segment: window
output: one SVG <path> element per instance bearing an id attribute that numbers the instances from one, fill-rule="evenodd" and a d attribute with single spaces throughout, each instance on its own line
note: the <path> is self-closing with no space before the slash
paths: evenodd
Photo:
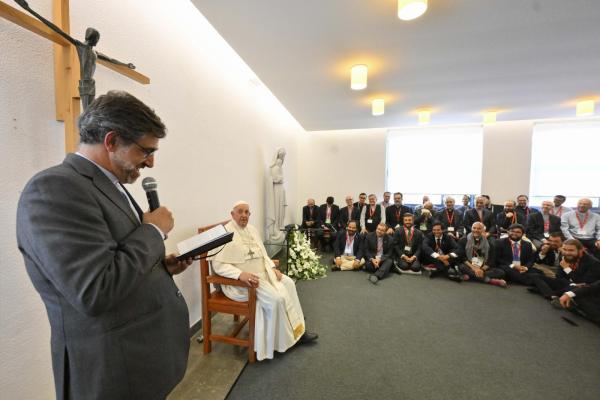
<path id="1" fill-rule="evenodd" d="M 541 123 L 534 124 L 532 140 L 532 150 L 530 184 L 530 204 L 537 205 L 544 200 L 552 200 L 554 195 L 561 194 L 567 197 L 566 205 L 572 207 L 576 205 L 578 199 L 582 197 L 591 197 L 594 207 L 599 207 L 600 187 L 600 120 L 589 120 L 588 121 Z"/>
<path id="2" fill-rule="evenodd" d="M 482 159 L 483 143 L 483 131 L 482 126 L 463 126 L 396 129 L 388 132 L 386 147 L 387 155 L 386 190 L 393 192 L 397 191 L 404 192 L 405 204 L 421 204 L 423 195 L 428 195 L 435 205 L 440 205 L 445 194 L 461 193 L 466 194 L 479 193 L 481 188 Z M 454 195 L 457 205 L 461 205 L 462 195 Z"/>

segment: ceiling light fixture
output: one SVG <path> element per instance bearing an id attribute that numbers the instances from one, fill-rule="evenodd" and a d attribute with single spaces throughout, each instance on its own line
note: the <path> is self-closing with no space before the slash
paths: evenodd
<path id="1" fill-rule="evenodd" d="M 418 113 L 418 121 L 420 125 L 425 125 L 430 123 L 431 115 L 431 111 L 429 110 L 419 110 Z"/>
<path id="2" fill-rule="evenodd" d="M 428 0 L 398 0 L 398 17 L 402 20 L 409 21 L 417 18 L 424 14 L 427 9 L 428 5 Z"/>
<path id="3" fill-rule="evenodd" d="M 581 117 L 594 115 L 595 109 L 595 101 L 593 100 L 584 100 L 586 101 L 581 101 L 577 103 L 576 108 L 576 116 Z"/>
<path id="4" fill-rule="evenodd" d="M 372 102 L 372 115 L 375 116 L 379 116 L 384 114 L 385 110 L 385 104 L 384 99 L 374 99 Z"/>
<path id="5" fill-rule="evenodd" d="M 351 69 L 351 90 L 361 90 L 367 88 L 367 77 L 368 69 L 366 65 L 362 64 L 358 65 L 354 65 Z"/>
<path id="6" fill-rule="evenodd" d="M 497 113 L 498 112 L 492 111 L 488 111 L 483 113 L 483 124 L 486 125 L 492 124 L 496 123 Z"/>

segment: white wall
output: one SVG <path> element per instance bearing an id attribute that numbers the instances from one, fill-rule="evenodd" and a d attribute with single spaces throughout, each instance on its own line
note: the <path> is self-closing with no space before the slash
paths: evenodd
<path id="1" fill-rule="evenodd" d="M 301 208 L 309 197 L 315 198 L 317 204 L 323 204 L 327 195 L 334 195 L 337 204 L 343 206 L 345 195 L 352 194 L 356 202 L 359 192 L 375 193 L 380 201 L 385 188 L 386 150 L 386 141 L 387 129 L 364 130 L 325 131 L 309 132 L 301 137 L 299 148 L 299 156 L 301 160 L 313 160 L 309 163 L 302 163 L 299 168 L 299 184 L 298 188 L 297 221 L 301 221 Z M 533 121 L 515 121 L 513 122 L 502 122 L 484 127 L 482 178 L 482 193 L 489 194 L 494 202 L 500 203 L 504 200 L 529 191 L 529 175 L 531 159 L 531 139 L 533 127 Z M 404 192 L 410 192 L 410 188 L 400 188 Z"/>
<path id="2" fill-rule="evenodd" d="M 100 0 L 71 3 L 71 31 L 75 37 L 82 38 L 86 27 L 93 26 L 102 34 L 97 50 L 115 58 L 132 62 L 152 80 L 150 86 L 142 86 L 100 66 L 96 74 L 98 95 L 112 89 L 128 90 L 154 108 L 170 129 L 155 159 L 155 168 L 144 173 L 158 179 L 161 203 L 173 210 L 176 225 L 167 242 L 168 251 L 173 251 L 177 242 L 195 233 L 197 227 L 227 218 L 231 203 L 243 197 L 253 205 L 253 223 L 263 230 L 264 174 L 278 146 L 288 149 L 285 166 L 289 212 L 295 212 L 297 165 L 296 137 L 304 131 L 189 1 Z M 29 281 L 15 239 L 15 209 L 21 188 L 35 172 L 60 162 L 64 156 L 63 125 L 54 120 L 53 49 L 49 42 L 0 18 L 0 156 L 3 164 L 0 174 L 1 223 L 0 240 L 2 275 L 0 290 L 0 384 L 3 399 L 48 399 L 54 396 L 50 359 L 49 328 L 43 304 Z M 190 310 L 190 323 L 196 322 L 201 315 L 198 269 L 196 264 L 175 279 L 186 297 Z M 30 5 L 44 15 L 51 16 L 51 0 L 29 0 Z M 146 204 L 144 193 L 136 183 L 131 190 L 140 204 Z"/>

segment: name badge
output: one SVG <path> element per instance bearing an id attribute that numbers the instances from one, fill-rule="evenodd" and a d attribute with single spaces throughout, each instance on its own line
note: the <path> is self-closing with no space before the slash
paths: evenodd
<path id="1" fill-rule="evenodd" d="M 550 236 L 548 232 L 545 232 L 544 235 L 545 238 L 549 238 L 549 236 Z"/>
<path id="2" fill-rule="evenodd" d="M 419 225 L 421 226 L 420 227 L 419 229 L 423 231 L 426 231 L 427 229 L 427 225 L 423 223 Z"/>
<path id="3" fill-rule="evenodd" d="M 483 259 L 479 257 L 473 257 L 471 261 L 472 264 L 476 267 L 482 267 L 483 263 Z"/>
<path id="4" fill-rule="evenodd" d="M 328 224 L 332 223 L 331 222 L 331 220 L 330 219 L 326 219 L 325 223 L 326 222 Z"/>
<path id="5" fill-rule="evenodd" d="M 410 252 L 411 250 L 411 246 L 405 246 L 404 249 L 404 251 L 406 251 Z"/>
<path id="6" fill-rule="evenodd" d="M 393 228 L 395 229 L 399 229 L 400 227 L 400 225 L 398 224 Z"/>
<path id="7" fill-rule="evenodd" d="M 368 223 L 370 224 L 374 222 L 373 221 L 372 219 L 368 219 L 367 222 Z"/>
<path id="8" fill-rule="evenodd" d="M 522 263 L 518 260 L 513 260 L 513 263 L 512 263 L 514 267 L 519 267 L 521 264 Z"/>
<path id="9" fill-rule="evenodd" d="M 454 232 L 455 230 L 455 228 L 451 226 L 449 226 L 447 230 L 449 232 Z"/>
<path id="10" fill-rule="evenodd" d="M 578 229 L 577 233 L 579 234 L 577 235 L 585 235 L 586 231 L 585 233 L 585 230 L 581 229 Z"/>

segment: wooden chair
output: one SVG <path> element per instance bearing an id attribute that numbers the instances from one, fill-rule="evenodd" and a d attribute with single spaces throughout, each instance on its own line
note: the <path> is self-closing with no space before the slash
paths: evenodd
<path id="1" fill-rule="evenodd" d="M 256 357 L 254 349 L 255 316 L 256 304 L 256 289 L 248 287 L 241 281 L 210 274 L 209 261 L 205 259 L 200 259 L 200 273 L 202 297 L 202 321 L 204 341 L 204 354 L 210 353 L 212 349 L 212 342 L 215 341 L 249 348 L 248 349 L 248 359 L 251 363 L 255 361 Z M 213 334 L 212 330 L 211 317 L 214 312 L 219 312 L 233 315 L 233 318 L 236 324 L 230 334 L 226 336 Z M 216 285 L 227 285 L 238 286 L 248 288 L 248 301 L 244 302 L 240 302 L 229 299 L 219 290 L 211 291 L 211 284 Z M 248 339 L 241 339 L 236 337 L 247 322 L 248 323 L 249 335 Z M 229 221 L 219 223 L 197 229 L 199 233 L 203 232 L 217 225 L 225 224 Z M 239 322 L 240 315 L 245 317 Z M 277 260 L 274 260 L 275 264 L 279 264 Z M 201 256 L 206 256 L 206 253 Z"/>

